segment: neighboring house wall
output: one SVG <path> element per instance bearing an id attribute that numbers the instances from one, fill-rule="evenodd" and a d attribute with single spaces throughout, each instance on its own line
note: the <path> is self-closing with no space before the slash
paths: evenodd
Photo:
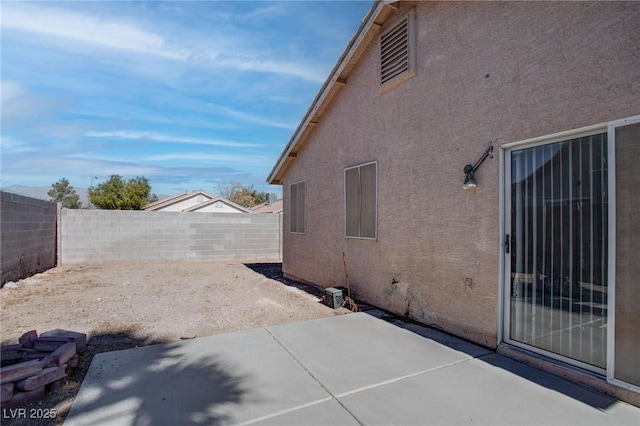
<path id="1" fill-rule="evenodd" d="M 249 210 L 237 205 L 233 205 L 231 202 L 220 199 L 215 199 L 210 201 L 202 203 L 193 207 L 188 210 L 189 212 L 208 213 L 249 213 Z"/>
<path id="2" fill-rule="evenodd" d="M 238 214 L 195 214 L 187 212 L 91 210 L 75 210 L 61 209 L 61 264 L 124 262 L 175 260 L 277 259 L 281 258 L 281 216 Z"/>
<path id="3" fill-rule="evenodd" d="M 144 209 L 150 211 L 191 212 L 231 213 L 248 213 L 248 210 L 222 197 L 214 197 L 202 191 L 192 193 L 183 193 L 152 203 Z"/>
<path id="4" fill-rule="evenodd" d="M 154 211 L 179 212 L 191 208 L 197 205 L 211 200 L 212 198 L 202 194 L 198 194 L 183 200 L 180 200 L 174 203 L 161 207 L 152 209 Z"/>
<path id="5" fill-rule="evenodd" d="M 233 207 L 228 205 L 221 201 L 217 201 L 213 203 L 203 207 L 192 210 L 194 212 L 218 213 L 243 213 L 237 209 Z"/>
<path id="6" fill-rule="evenodd" d="M 287 171 L 283 184 L 284 204 L 284 235 L 283 270 L 286 275 L 324 286 L 344 284 L 342 252 L 346 252 L 350 281 L 356 297 L 493 348 L 498 343 L 499 261 L 502 251 L 502 235 L 499 225 L 499 149 L 476 173 L 478 187 L 470 192 L 462 189 L 464 165 L 477 161 L 490 140 L 498 139 L 498 145 L 640 114 L 640 60 L 638 56 L 640 9 L 637 4 L 612 2 L 429 2 L 401 4 L 397 16 L 416 6 L 417 75 L 389 90 L 380 91 L 378 38 L 374 38 Z M 344 168 L 377 160 L 377 240 L 345 238 Z M 306 233 L 289 233 L 289 184 L 305 180 L 306 184 Z"/>
<path id="7" fill-rule="evenodd" d="M 57 204 L 16 194 L 0 191 L 1 205 L 0 209 L 1 253 L 1 277 L 0 286 L 7 282 L 22 279 L 56 266 L 56 238 Z"/>

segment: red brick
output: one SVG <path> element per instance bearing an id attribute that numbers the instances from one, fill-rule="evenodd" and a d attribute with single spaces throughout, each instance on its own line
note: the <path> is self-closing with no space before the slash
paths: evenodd
<path id="1" fill-rule="evenodd" d="M 0 385 L 0 402 L 3 403 L 8 401 L 13 397 L 14 389 L 14 383 L 5 383 Z"/>
<path id="2" fill-rule="evenodd" d="M 16 388 L 23 391 L 31 391 L 51 383 L 62 378 L 66 376 L 65 369 L 66 371 L 66 365 L 59 367 L 53 367 L 44 369 L 41 374 L 27 378 L 23 380 L 16 382 Z"/>
<path id="3" fill-rule="evenodd" d="M 32 391 L 24 392 L 15 392 L 11 400 L 3 403 L 3 408 L 13 408 L 24 404 L 28 402 L 43 398 L 44 397 L 45 391 L 45 387 L 43 386 L 39 388 Z"/>
<path id="4" fill-rule="evenodd" d="M 38 335 L 36 331 L 37 330 L 32 330 L 23 334 L 19 339 L 19 343 L 25 348 L 29 348 L 33 349 L 34 342 Z"/>
<path id="5" fill-rule="evenodd" d="M 86 349 L 86 345 L 87 335 L 83 333 L 60 329 L 56 329 L 45 332 L 41 334 L 42 337 L 46 337 L 65 338 L 65 339 L 72 338 L 76 345 L 76 351 L 81 354 Z"/>
<path id="6" fill-rule="evenodd" d="M 64 364 L 76 355 L 76 346 L 74 342 L 68 342 L 61 346 L 48 356 L 48 360 L 47 367 L 57 366 L 61 366 Z"/>
<path id="7" fill-rule="evenodd" d="M 34 342 L 34 349 L 39 351 L 52 352 L 59 348 L 61 346 L 68 342 L 74 339 L 70 338 L 44 337 L 38 337 Z"/>
<path id="8" fill-rule="evenodd" d="M 0 382 L 4 383 L 11 382 L 23 379 L 32 376 L 40 374 L 42 370 L 42 365 L 41 361 L 35 360 L 24 362 L 6 367 L 0 368 Z"/>
<path id="9" fill-rule="evenodd" d="M 34 360 L 38 360 L 42 362 L 42 369 L 46 368 L 48 363 L 48 359 L 47 359 L 51 352 L 41 352 L 33 350 L 22 350 L 27 352 L 23 352 L 21 362 L 29 361 Z"/>
<path id="10" fill-rule="evenodd" d="M 22 347 L 19 343 L 14 345 L 4 345 L 0 346 L 0 358 L 4 361 L 10 361 L 17 360 L 21 358 L 21 351 Z"/>
<path id="11" fill-rule="evenodd" d="M 30 349 L 24 349 L 20 352 L 22 352 L 22 361 L 26 361 L 36 359 L 41 359 L 49 355 L 51 353 L 49 352 L 45 352 L 37 351 Z"/>

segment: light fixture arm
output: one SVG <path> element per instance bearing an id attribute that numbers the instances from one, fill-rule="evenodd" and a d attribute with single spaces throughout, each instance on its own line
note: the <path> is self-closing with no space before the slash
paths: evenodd
<path id="1" fill-rule="evenodd" d="M 490 141 L 489 146 L 485 151 L 480 158 L 474 165 L 468 164 L 465 166 L 464 171 L 465 174 L 474 173 L 479 167 L 486 159 L 487 157 L 492 156 L 493 150 L 493 142 L 495 141 Z"/>
<path id="2" fill-rule="evenodd" d="M 474 173 L 479 167 L 486 159 L 487 157 L 492 156 L 493 150 L 493 143 L 497 141 L 497 138 L 496 141 L 490 141 L 489 146 L 485 151 L 480 158 L 474 165 L 468 164 L 464 167 L 465 178 L 463 186 L 464 190 L 475 188 L 477 184 L 474 177 Z"/>

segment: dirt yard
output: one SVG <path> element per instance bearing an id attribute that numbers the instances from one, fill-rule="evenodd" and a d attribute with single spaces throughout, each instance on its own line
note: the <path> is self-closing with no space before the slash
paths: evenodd
<path id="1" fill-rule="evenodd" d="M 92 358 L 96 353 L 124 349 L 151 344 L 176 341 L 293 321 L 298 321 L 349 313 L 345 308 L 334 310 L 320 304 L 320 290 L 283 278 L 279 264 L 246 264 L 230 262 L 167 262 L 156 263 L 115 264 L 59 267 L 18 282 L 18 288 L 3 287 L 0 291 L 0 327 L 2 344 L 15 344 L 22 333 L 35 328 L 39 333 L 58 328 L 87 333 L 88 337 L 87 351 L 81 356 L 80 364 L 63 391 L 49 394 L 40 402 L 31 403 L 28 407 L 56 409 L 56 421 L 24 422 L 2 418 L 2 424 L 29 425 L 61 424 L 78 390 Z"/>

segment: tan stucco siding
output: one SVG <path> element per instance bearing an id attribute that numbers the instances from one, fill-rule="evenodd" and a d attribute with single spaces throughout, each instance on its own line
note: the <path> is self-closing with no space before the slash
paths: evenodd
<path id="1" fill-rule="evenodd" d="M 502 144 L 640 114 L 640 3 L 478 2 L 416 3 L 417 55 L 416 76 L 383 93 L 378 85 L 378 38 L 365 52 L 284 176 L 284 273 L 322 286 L 343 285 L 342 251 L 346 251 L 351 282 L 358 298 L 444 329 L 490 347 L 497 344 L 500 237 L 499 224 L 499 150 L 477 172 L 478 187 L 470 191 L 462 190 L 464 164 L 475 162 L 492 139 Z M 344 238 L 344 168 L 373 160 L 378 161 L 378 237 L 376 241 Z M 289 183 L 306 180 L 307 200 L 306 235 L 289 234 Z M 411 4 L 403 4 L 398 14 L 404 13 Z M 473 279 L 471 288 L 465 285 L 465 278 Z"/>

